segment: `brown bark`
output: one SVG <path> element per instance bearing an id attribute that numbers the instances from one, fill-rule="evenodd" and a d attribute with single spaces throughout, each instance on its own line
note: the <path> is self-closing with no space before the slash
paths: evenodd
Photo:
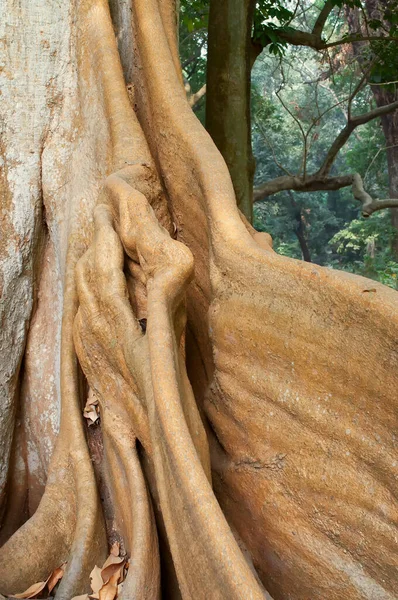
<path id="1" fill-rule="evenodd" d="M 398 198 L 398 110 L 395 111 L 381 116 L 381 121 L 386 143 L 386 148 L 389 182 L 389 192 L 391 198 Z M 397 101 L 398 97 L 397 89 L 395 85 L 393 91 L 390 86 L 372 84 L 371 88 L 378 108 Z M 384 0 L 366 0 L 366 12 L 370 18 L 377 18 L 383 20 L 383 15 L 389 4 Z M 398 260 L 398 208 L 390 208 L 391 222 L 396 232 L 392 244 L 392 250 Z M 348 14 L 348 23 L 351 32 L 358 32 L 361 28 L 361 24 L 359 14 L 357 10 L 350 10 Z M 354 51 L 358 57 L 359 62 L 363 65 L 363 58 L 361 52 L 365 43 L 353 43 Z M 386 37 L 385 31 L 381 31 L 381 36 Z"/>
<path id="2" fill-rule="evenodd" d="M 291 200 L 291 204 L 294 212 L 295 221 L 296 221 L 294 228 L 295 235 L 296 235 L 301 249 L 303 260 L 307 262 L 311 262 L 311 256 L 307 241 L 306 231 L 306 227 L 304 218 L 301 207 L 298 206 L 291 191 L 289 189 L 289 196 Z"/>
<path id="3" fill-rule="evenodd" d="M 133 83 L 130 105 L 106 0 L 86 0 L 67 6 L 56 1 L 45 7 L 51 19 L 27 20 L 18 0 L 12 39 L 26 28 L 28 41 L 42 56 L 30 73 L 43 76 L 43 83 L 31 97 L 32 82 L 18 90 L 36 117 L 41 115 L 46 136 L 40 137 L 19 100 L 5 119 L 5 140 L 20 133 L 14 123 L 26 126 L 26 139 L 16 138 L 24 160 L 22 169 L 12 152 L 6 153 L 11 207 L 26 201 L 14 181 L 33 172 L 29 152 L 41 140 L 40 182 L 50 242 L 36 312 L 39 323 L 45 312 L 63 320 L 60 346 L 56 335 L 45 336 L 52 341 L 40 346 L 41 327 L 29 330 L 30 352 L 23 358 L 29 367 L 29 394 L 20 393 L 21 408 L 29 411 L 29 399 L 41 383 L 32 376 L 49 352 L 61 356 L 61 372 L 49 371 L 61 386 L 61 424 L 43 496 L 37 509 L 0 549 L 0 591 L 8 595 L 20 592 L 67 560 L 64 576 L 54 593 L 56 600 L 66 600 L 88 591 L 90 570 L 104 559 L 108 544 L 118 539 L 131 564 L 119 598 L 261 599 L 266 587 L 275 599 L 393 600 L 397 584 L 396 527 L 398 513 L 394 432 L 397 427 L 397 356 L 398 309 L 397 292 L 368 280 L 282 257 L 272 251 L 267 236 L 255 232 L 239 213 L 226 164 L 190 109 L 176 65 L 170 21 L 158 0 L 133 1 Z M 11 501 L 30 491 L 33 479 L 19 476 L 31 447 L 21 440 L 11 466 L 5 527 L 16 528 L 18 506 Z M 98 398 L 101 423 L 88 428 L 82 413 L 87 398 Z M 14 306 L 5 303 L 5 326 L 27 292 L 15 285 Z M 26 67 L 11 43 L 8 53 L 20 78 Z M 6 358 L 4 367 L 18 383 L 19 361 Z M 58 289 L 49 276 L 53 270 L 63 292 L 63 307 L 57 309 Z M 46 393 L 40 400 L 43 415 L 53 401 Z M 47 69 L 60 39 L 59 55 L 53 69 Z M 43 39 L 39 34 L 43 24 L 52 31 Z M 22 204 L 22 215 L 37 208 Z M 60 37 L 60 14 L 65 35 Z"/>
<path id="4" fill-rule="evenodd" d="M 288 190 L 293 190 L 299 192 L 307 192 L 321 190 L 335 190 L 352 185 L 353 175 L 332 176 L 312 175 L 305 177 L 284 175 L 269 181 L 254 189 L 254 201 L 257 202 L 281 191 Z"/>
<path id="5" fill-rule="evenodd" d="M 206 96 L 206 127 L 229 168 L 236 196 L 238 206 L 250 222 L 252 221 L 253 202 L 252 197 L 254 170 L 254 160 L 251 141 L 250 94 L 250 83 L 252 60 L 251 28 L 253 20 L 254 0 L 213 0 L 210 4 L 208 42 L 207 91 Z"/>
<path id="6" fill-rule="evenodd" d="M 394 113 L 382 116 L 381 120 L 387 148 L 386 148 L 389 182 L 389 193 L 391 198 L 398 198 L 398 111 L 395 111 Z M 396 98 L 397 94 L 393 94 L 387 91 L 380 86 L 372 86 L 373 93 L 378 106 L 382 105 L 392 97 Z M 395 236 L 392 243 L 392 249 L 397 260 L 398 260 L 398 208 L 391 208 L 391 223 L 395 230 Z"/>

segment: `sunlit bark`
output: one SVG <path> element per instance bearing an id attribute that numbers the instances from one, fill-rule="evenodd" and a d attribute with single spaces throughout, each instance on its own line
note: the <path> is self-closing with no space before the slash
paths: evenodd
<path id="1" fill-rule="evenodd" d="M 13 68 L 21 83 L 8 84 L 9 104 L 5 105 L 5 189 L 8 259 L 4 289 L 5 357 L 3 364 L 10 381 L 1 411 L 9 419 L 1 443 L 15 439 L 11 462 L 4 452 L 3 469 L 10 465 L 4 500 L 3 538 L 9 538 L 0 551 L 0 592 L 18 593 L 66 561 L 66 570 L 54 597 L 66 600 L 89 590 L 89 571 L 106 557 L 108 544 L 118 539 L 131 564 L 119 598 L 264 598 L 266 588 L 274 599 L 394 599 L 397 582 L 397 467 L 394 435 L 397 425 L 397 293 L 374 282 L 275 255 L 266 234 L 256 233 L 239 213 L 226 164 L 188 105 L 178 65 L 174 24 L 175 4 L 164 0 L 135 0 L 132 4 L 132 83 L 128 94 L 106 0 L 90 0 L 64 5 L 29 1 L 21 12 L 10 0 L 12 32 L 17 47 L 31 44 L 33 56 L 30 73 Z M 47 459 L 52 453 L 55 426 L 48 433 L 46 413 L 61 411 L 61 421 L 42 499 L 43 481 L 35 479 L 35 443 Z M 100 424 L 88 427 L 82 414 L 87 398 L 94 395 L 100 406 Z M 7 59 L 18 66 L 19 52 L 11 51 Z M 20 328 L 13 348 L 6 336 Z M 29 417 L 34 397 L 39 416 Z M 42 382 L 54 378 L 53 394 Z M 36 499 L 26 510 L 25 494 Z M 16 122 L 25 135 L 15 138 Z"/>

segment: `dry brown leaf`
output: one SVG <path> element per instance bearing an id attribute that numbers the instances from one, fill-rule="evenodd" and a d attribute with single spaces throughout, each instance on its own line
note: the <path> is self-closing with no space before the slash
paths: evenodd
<path id="1" fill-rule="evenodd" d="M 125 561 L 125 558 L 119 556 L 113 555 L 115 554 L 110 554 L 104 563 L 102 567 L 102 570 L 106 569 L 109 565 L 114 564 L 119 564 Z"/>
<path id="2" fill-rule="evenodd" d="M 125 559 L 111 555 L 110 555 L 104 565 L 101 571 L 101 576 L 104 583 L 106 583 L 119 571 L 118 580 L 121 575 L 123 570 Z M 114 559 L 111 562 L 110 559 Z"/>
<path id="3" fill-rule="evenodd" d="M 88 594 L 84 594 L 82 595 L 76 596 L 71 599 L 72 600 L 89 600 L 89 598 Z"/>
<path id="4" fill-rule="evenodd" d="M 120 546 L 119 542 L 115 541 L 112 545 L 110 550 L 110 554 L 116 556 L 116 557 L 119 556 L 120 552 Z"/>
<path id="5" fill-rule="evenodd" d="M 114 575 L 110 578 L 109 582 L 102 587 L 99 593 L 99 600 L 114 600 L 117 596 L 118 591 L 118 587 L 117 583 L 120 575 L 121 568 L 119 568 L 119 572 L 114 573 Z M 115 566 L 114 564 L 110 566 Z"/>
<path id="6" fill-rule="evenodd" d="M 92 424 L 93 424 L 98 420 L 99 416 L 97 412 L 94 409 L 89 412 L 84 411 L 83 415 L 86 419 L 90 421 L 89 425 Z"/>
<path id="7" fill-rule="evenodd" d="M 48 579 L 45 581 L 39 582 L 34 584 L 28 588 L 26 591 L 19 594 L 15 594 L 11 597 L 16 598 L 25 599 L 29 599 L 33 598 L 43 590 L 47 583 Z"/>
<path id="8" fill-rule="evenodd" d="M 98 599 L 98 594 L 100 590 L 103 585 L 103 581 L 101 575 L 101 569 L 97 566 L 96 565 L 90 574 L 90 584 L 93 592 L 94 593 L 89 595 L 94 598 L 96 594 Z"/>
<path id="9" fill-rule="evenodd" d="M 94 392 L 91 388 L 89 388 L 88 395 L 86 403 L 86 407 L 90 405 L 98 405 L 98 399 Z"/>
<path id="10" fill-rule="evenodd" d="M 127 559 L 121 572 L 121 574 L 119 580 L 119 584 L 123 583 L 123 582 L 126 578 L 129 567 L 129 562 Z"/>
<path id="11" fill-rule="evenodd" d="M 83 412 L 83 416 L 89 421 L 89 426 L 97 421 L 99 417 L 99 413 L 98 400 L 90 388 L 88 396 L 85 407 Z"/>
<path id="12" fill-rule="evenodd" d="M 49 594 L 61 578 L 63 577 L 67 563 L 63 563 L 62 565 L 54 570 L 47 582 L 48 588 Z"/>

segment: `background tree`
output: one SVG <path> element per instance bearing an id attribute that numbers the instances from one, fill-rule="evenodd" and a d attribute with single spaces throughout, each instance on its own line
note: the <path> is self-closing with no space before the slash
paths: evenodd
<path id="1" fill-rule="evenodd" d="M 245 41 L 253 61 L 262 47 L 266 46 L 268 56 L 283 65 L 285 73 L 283 79 L 285 87 L 282 95 L 286 96 L 287 89 L 293 82 L 285 82 L 287 72 L 292 73 L 291 66 L 297 59 L 302 66 L 294 85 L 296 94 L 304 82 L 307 90 L 299 101 L 307 106 L 307 121 L 302 124 L 310 139 L 303 141 L 301 132 L 299 138 L 304 142 L 301 151 L 306 161 L 310 159 L 307 155 L 310 148 L 313 154 L 317 154 L 318 162 L 312 162 L 311 167 L 314 174 L 319 166 L 319 156 L 325 156 L 335 140 L 335 132 L 344 129 L 343 136 L 338 140 L 338 145 L 343 144 L 334 160 L 338 159 L 346 146 L 348 160 L 338 160 L 333 173 L 348 172 L 346 176 L 332 179 L 326 183 L 323 175 L 307 180 L 309 174 L 305 173 L 306 182 L 303 186 L 303 176 L 296 177 L 294 184 L 301 190 L 298 197 L 294 199 L 291 189 L 284 202 L 288 209 L 282 208 L 282 213 L 287 215 L 285 234 L 289 237 L 290 233 L 299 234 L 298 241 L 308 260 L 310 253 L 308 246 L 305 218 L 301 218 L 301 205 L 305 211 L 305 203 L 311 202 L 311 210 L 312 231 L 317 230 L 317 248 L 311 250 L 317 263 L 335 265 L 366 274 L 371 273 L 365 263 L 374 258 L 360 253 L 353 262 L 336 253 L 336 245 L 329 242 L 337 232 L 358 214 L 358 202 L 351 202 L 350 194 L 335 194 L 331 191 L 326 194 L 315 194 L 317 187 L 330 187 L 337 188 L 343 185 L 351 186 L 353 182 L 352 167 L 355 162 L 359 166 L 358 173 L 366 174 L 367 186 L 371 185 L 373 196 L 381 194 L 386 195 L 386 181 L 375 178 L 376 169 L 384 157 L 379 141 L 377 123 L 368 130 L 375 133 L 366 135 L 366 152 L 372 155 L 367 164 L 362 160 L 365 155 L 360 144 L 354 144 L 344 136 L 353 129 L 356 142 L 360 140 L 357 128 L 360 121 L 346 123 L 351 107 L 354 113 L 361 110 L 376 118 L 368 108 L 376 108 L 368 103 L 370 90 L 365 77 L 361 84 L 357 67 L 350 51 L 352 45 L 341 43 L 347 40 L 347 27 L 342 6 L 329 2 L 321 12 L 313 3 L 293 8 L 277 4 L 257 3 L 254 15 L 254 29 L 252 29 L 252 40 Z M 213 123 L 218 122 L 219 133 L 209 132 L 220 137 L 218 144 L 231 171 L 232 167 L 246 183 L 243 188 L 251 189 L 252 174 L 238 161 L 246 154 L 251 155 L 251 148 L 243 141 L 222 150 L 220 142 L 221 132 L 228 120 L 232 129 L 228 135 L 225 129 L 223 140 L 238 139 L 240 133 L 231 131 L 243 127 L 248 118 L 234 119 L 233 114 L 236 107 L 231 94 L 227 93 L 222 97 L 216 84 L 220 79 L 219 72 L 214 78 L 214 93 L 209 96 L 215 98 L 211 114 Z M 257 164 L 256 182 L 261 184 L 265 179 L 264 195 L 276 188 L 290 186 L 292 182 L 291 178 L 277 176 L 286 172 L 279 170 L 271 178 L 269 172 L 262 181 L 259 173 L 263 172 L 263 167 L 260 163 L 262 155 L 267 154 L 268 146 L 262 154 L 256 133 L 258 128 L 259 116 L 256 111 L 261 111 L 261 102 L 256 101 L 252 108 L 253 131 Z M 392 251 L 380 246 L 376 256 L 384 258 L 377 259 L 377 266 L 371 275 L 395 286 L 395 267 L 393 242 L 388 241 Z M 363 212 L 367 214 L 376 207 L 385 207 L 385 203 L 372 203 L 372 197 L 363 192 L 360 179 L 356 176 L 359 185 L 353 185 L 358 200 L 367 202 L 371 209 Z M 393 229 L 389 226 L 382 232 L 378 233 L 378 228 L 386 223 L 384 218 L 377 220 L 371 227 L 379 241 L 394 240 Z M 333 196 L 344 199 L 348 205 L 345 210 L 343 202 L 337 204 L 344 207 L 340 214 L 333 214 L 337 201 L 331 201 L 326 213 L 322 214 L 325 199 Z M 371 44 L 379 44 L 379 71 L 390 54 L 386 42 L 375 41 Z M 191 17 L 190 24 L 195 22 L 195 15 L 205 14 L 206 3 L 202 1 L 200 11 L 197 6 L 184 8 Z M 374 31 L 351 31 L 351 39 L 366 38 L 375 38 L 380 41 L 380 34 L 374 35 Z M 267 226 L 276 237 L 277 248 L 280 233 L 284 230 L 271 219 L 267 219 Z M 291 115 L 286 114 L 286 119 L 294 127 L 301 126 L 300 119 L 292 121 Z M 303 164 L 302 159 L 288 172 L 299 173 Z M 321 120 L 319 105 L 316 110 L 316 103 L 322 101 L 326 111 Z M 255 70 L 254 80 L 261 78 L 261 61 Z M 229 10 L 226 3 L 217 3 L 217 10 Z M 293 252 L 292 256 L 298 256 L 293 247 L 298 243 L 293 241 L 293 246 L 285 246 L 285 252 L 290 247 Z M 235 85 L 237 77 L 227 76 L 225 80 Z M 347 106 L 348 97 L 353 93 L 357 98 Z M 214 40 L 219 36 L 220 27 L 215 27 Z M 227 106 L 231 107 L 231 118 L 226 118 Z M 258 185 L 255 198 L 261 198 L 261 190 Z M 303 195 L 303 189 L 311 189 L 311 195 Z M 288 138 L 284 136 L 284 141 L 278 140 L 277 145 L 282 146 Z M 268 210 L 256 208 L 257 215 Z M 325 141 L 329 144 L 329 148 L 319 146 Z M 284 146 L 291 152 L 291 141 Z M 264 228 L 257 216 L 257 227 Z M 246 193 L 248 208 L 252 201 Z M 359 228 L 363 232 L 368 231 L 369 226 Z M 322 119 L 321 140 L 319 140 L 319 131 Z M 274 73 L 277 66 L 268 65 Z M 369 146 L 373 138 L 375 150 Z M 268 83 L 275 91 L 275 86 L 272 81 Z M 373 158 L 376 154 L 379 160 L 374 163 Z M 246 216 L 251 217 L 251 212 L 246 210 Z M 352 157 L 357 151 L 358 160 Z M 333 212 L 327 216 L 330 206 Z M 355 80 L 359 86 L 357 90 L 354 84 Z M 358 247 L 369 247 L 367 243 Z M 389 35 L 395 35 L 392 28 Z M 309 60 L 313 65 L 308 69 Z M 260 97 L 259 93 L 254 90 L 254 94 Z M 391 110 L 396 105 L 392 101 Z M 366 42 L 354 42 L 357 45 Z M 384 46 L 384 55 L 380 50 Z M 275 101 L 279 102 L 279 98 L 275 96 Z M 277 180 L 271 184 L 272 178 Z"/>
<path id="2" fill-rule="evenodd" d="M 358 7 L 347 11 L 349 30 L 360 35 L 374 33 L 379 35 L 382 41 L 366 42 L 354 42 L 353 46 L 356 57 L 364 70 L 369 72 L 368 79 L 377 106 L 381 106 L 387 103 L 397 100 L 396 61 L 398 46 L 397 40 L 391 40 L 387 42 L 382 39 L 392 35 L 396 35 L 398 22 L 397 13 L 398 6 L 396 0 L 382 1 L 367 0 L 361 11 Z M 393 113 L 384 115 L 381 120 L 384 135 L 389 177 L 389 187 L 390 197 L 395 198 L 398 194 L 398 175 L 397 171 L 398 157 L 398 141 L 397 110 Z M 398 212 L 397 208 L 391 208 L 391 223 L 394 230 L 394 235 L 392 241 L 392 248 L 396 261 L 398 257 Z M 379 57 L 373 67 L 369 71 L 369 64 L 373 57 Z"/>

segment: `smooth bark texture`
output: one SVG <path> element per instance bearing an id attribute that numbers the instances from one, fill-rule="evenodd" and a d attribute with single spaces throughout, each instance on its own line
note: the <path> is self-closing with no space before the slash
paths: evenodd
<path id="1" fill-rule="evenodd" d="M 28 44 L 33 55 L 30 71 L 25 71 L 22 52 L 9 51 L 7 73 L 16 73 L 23 83 L 10 79 L 5 116 L 5 221 L 7 238 L 3 298 L 5 332 L 14 333 L 14 319 L 21 323 L 14 347 L 5 338 L 3 367 L 10 383 L 1 407 L 8 420 L 2 443 L 14 432 L 13 454 L 5 487 L 3 537 L 10 537 L 0 551 L 0 590 L 4 595 L 20 592 L 67 560 L 66 571 L 55 594 L 56 600 L 68 600 L 89 590 L 89 571 L 105 557 L 108 545 L 117 538 L 131 562 L 120 598 L 254 599 L 268 597 L 265 587 L 274 599 L 393 600 L 397 586 L 397 465 L 394 432 L 397 427 L 398 293 L 369 280 L 279 256 L 272 251 L 267 234 L 256 233 L 239 212 L 226 163 L 188 105 L 178 65 L 172 1 L 136 0 L 132 3 L 133 86 L 127 91 L 109 10 L 106 0 L 36 3 L 12 5 L 10 31 L 17 48 Z M 55 435 L 46 431 L 47 414 L 58 414 L 58 386 L 61 398 L 61 423 L 45 486 L 34 475 L 36 445 L 48 460 Z M 100 404 L 100 424 L 88 428 L 82 413 L 87 399 L 95 396 Z M 43 370 L 56 389 L 52 395 L 43 384 Z M 34 397 L 39 416 L 30 417 Z M 18 373 L 26 343 L 23 374 Z M 54 366 L 60 353 L 60 376 Z"/>
<path id="2" fill-rule="evenodd" d="M 239 208 L 250 222 L 252 221 L 253 205 L 252 195 L 254 171 L 255 166 L 251 142 L 250 98 L 250 82 L 252 62 L 251 57 L 252 45 L 251 38 L 254 4 L 253 0 L 212 0 L 210 4 L 208 39 L 208 53 L 206 107 L 206 128 L 226 162 L 231 176 Z"/>

